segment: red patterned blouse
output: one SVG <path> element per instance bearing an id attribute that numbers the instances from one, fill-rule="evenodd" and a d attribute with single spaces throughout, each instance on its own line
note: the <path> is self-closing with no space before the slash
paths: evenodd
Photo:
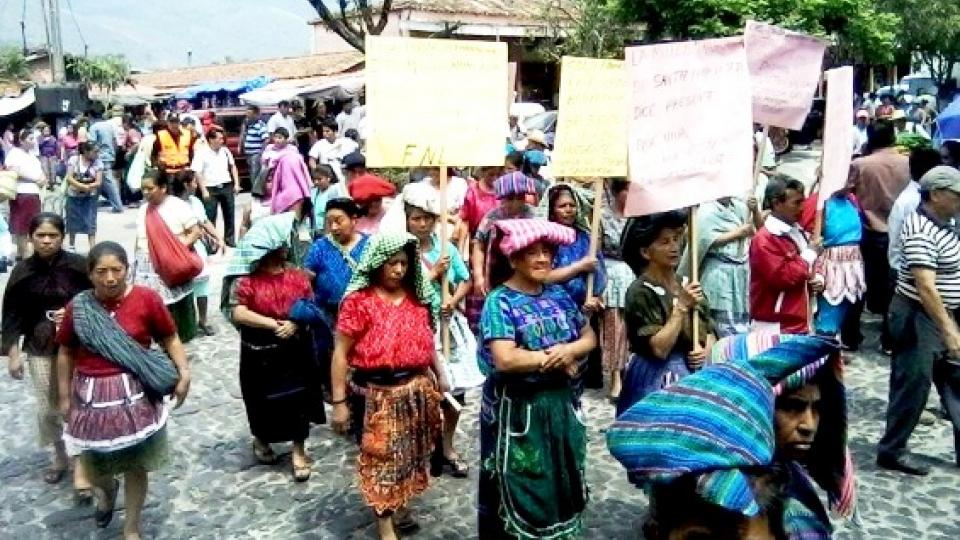
<path id="1" fill-rule="evenodd" d="M 427 368 L 432 365 L 435 354 L 434 336 L 430 324 L 430 310 L 406 296 L 397 306 L 379 297 L 371 287 L 351 293 L 345 297 L 340 307 L 337 325 L 337 332 L 354 340 L 353 348 L 348 354 L 348 362 L 351 367 L 364 370 L 380 370 L 385 369 L 402 370 Z"/>
<path id="2" fill-rule="evenodd" d="M 231 303 L 242 305 L 260 315 L 280 320 L 288 319 L 291 307 L 300 299 L 312 299 L 313 295 L 310 282 L 306 275 L 301 270 L 289 268 L 278 274 L 259 272 L 239 278 L 236 283 L 235 296 Z"/>

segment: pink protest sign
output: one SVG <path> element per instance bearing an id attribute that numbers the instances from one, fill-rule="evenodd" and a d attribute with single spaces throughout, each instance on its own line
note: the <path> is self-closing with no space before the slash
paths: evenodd
<path id="1" fill-rule="evenodd" d="M 853 68 L 849 66 L 826 71 L 827 90 L 823 148 L 822 176 L 818 208 L 822 208 L 826 199 L 847 184 L 852 151 L 853 94 Z"/>
<path id="2" fill-rule="evenodd" d="M 763 23 L 747 21 L 744 39 L 747 55 L 753 99 L 753 118 L 756 123 L 797 130 L 801 129 L 812 106 L 812 101 L 819 82 L 826 43 L 816 38 Z"/>
<path id="3" fill-rule="evenodd" d="M 752 166 L 752 140 L 751 103 L 745 53 L 741 37 L 661 44 L 626 48 L 629 117 L 628 122 L 628 168 L 631 184 L 626 206 L 627 216 L 643 215 L 686 207 L 728 196 L 738 196 L 750 190 Z"/>

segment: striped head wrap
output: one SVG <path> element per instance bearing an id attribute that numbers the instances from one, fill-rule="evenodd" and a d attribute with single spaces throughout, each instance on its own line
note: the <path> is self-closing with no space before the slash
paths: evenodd
<path id="1" fill-rule="evenodd" d="M 520 172 L 513 172 L 501 176 L 494 182 L 494 189 L 497 199 L 503 199 L 513 195 L 534 195 L 537 193 L 535 180 L 527 176 Z"/>
<path id="2" fill-rule="evenodd" d="M 723 338 L 713 347 L 712 356 L 713 362 L 730 362 L 748 365 L 766 378 L 771 385 L 775 397 L 797 390 L 812 382 L 816 382 L 820 388 L 822 405 L 826 413 L 821 415 L 816 437 L 811 448 L 806 468 L 812 478 L 827 493 L 831 509 L 842 517 L 849 517 L 855 511 L 856 501 L 855 474 L 847 442 L 847 417 L 846 394 L 843 382 L 843 367 L 838 341 L 821 337 L 798 335 L 785 335 L 757 332 Z"/>
<path id="3" fill-rule="evenodd" d="M 669 388 L 649 395 L 622 414 L 607 432 L 606 438 L 611 454 L 629 471 L 631 480 L 641 486 L 670 482 L 688 474 L 700 474 L 696 490 L 706 501 L 747 516 L 755 516 L 760 510 L 748 478 L 740 469 L 767 466 L 772 462 L 775 442 L 773 426 L 774 400 L 769 383 L 748 366 L 732 364 L 709 365 L 699 372 L 685 378 Z"/>
<path id="4" fill-rule="evenodd" d="M 497 245 L 500 253 L 509 256 L 530 246 L 539 241 L 544 241 L 553 245 L 568 245 L 573 243 L 576 238 L 575 231 L 571 228 L 541 219 L 506 219 L 495 222 L 491 244 L 491 246 Z"/>

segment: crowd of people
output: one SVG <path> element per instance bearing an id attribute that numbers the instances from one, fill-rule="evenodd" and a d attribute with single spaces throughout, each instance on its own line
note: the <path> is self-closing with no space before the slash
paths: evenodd
<path id="1" fill-rule="evenodd" d="M 67 160 L 67 216 L 41 211 L 36 191 L 46 181 L 49 164 L 17 165 L 36 143 L 33 131 L 22 132 L 8 155 L 23 181 L 11 206 L 11 227 L 22 246 L 4 295 L 2 345 L 14 379 L 28 371 L 35 391 L 41 443 L 55 449 L 43 480 L 57 484 L 72 467 L 77 504 L 95 504 L 97 526 L 110 524 L 122 473 L 126 502 L 125 538 L 138 538 L 149 472 L 164 464 L 169 408 L 183 403 L 191 386 L 184 343 L 211 334 L 209 255 L 227 249 L 219 308 L 239 339 L 239 380 L 255 459 L 266 466 L 278 462 L 277 444 L 292 444 L 290 475 L 297 482 L 310 481 L 312 466 L 308 445 L 311 425 L 326 423 L 358 444 L 357 485 L 385 540 L 420 528 L 411 505 L 437 475 L 465 478 L 478 469 L 478 531 L 481 538 L 568 538 L 580 534 L 589 500 L 586 422 L 581 404 L 585 388 L 603 389 L 618 418 L 605 434 L 609 451 L 652 499 L 643 528 L 647 538 L 830 538 L 833 529 L 818 488 L 837 515 L 849 516 L 856 510 L 854 472 L 847 447 L 843 352 L 862 347 L 862 309 L 884 316 L 881 349 L 892 357 L 887 425 L 876 456 L 878 466 L 917 476 L 928 472 L 905 452 L 909 436 L 922 419 L 930 387 L 935 384 L 960 445 L 960 332 L 953 312 L 960 306 L 960 242 L 953 218 L 960 212 L 960 143 L 903 154 L 896 149 L 897 127 L 880 107 L 865 119 L 866 143 L 856 149 L 847 187 L 830 194 L 770 169 L 761 192 L 700 205 L 692 238 L 686 210 L 626 217 L 627 180 L 604 179 L 601 201 L 582 185 L 548 178 L 549 148 L 542 132 L 509 140 L 503 165 L 468 171 L 432 168 L 413 171 L 403 188 L 366 169 L 362 143 L 349 135 L 364 124 L 361 106 L 321 123 L 316 144 L 302 153 L 288 103 L 267 121 L 251 106 L 239 146 L 252 167 L 252 201 L 233 223 L 239 174 L 221 128 L 210 122 L 199 132 L 188 117 L 169 114 L 132 148 L 131 167 L 141 167 L 135 249 L 130 255 L 115 242 L 95 242 L 97 193 L 122 206 L 113 171 L 117 153 L 104 152 L 95 123 Z M 471 464 L 458 450 L 457 425 L 469 395 L 480 396 L 480 462 Z M 591 253 L 591 214 L 601 204 L 599 250 Z M 88 234 L 93 246 L 86 258 L 71 252 L 76 234 Z"/>

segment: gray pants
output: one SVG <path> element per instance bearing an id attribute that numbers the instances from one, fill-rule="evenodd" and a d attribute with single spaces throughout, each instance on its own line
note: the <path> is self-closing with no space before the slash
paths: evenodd
<path id="1" fill-rule="evenodd" d="M 260 161 L 261 153 L 245 154 L 249 172 L 251 187 L 254 193 L 257 193 L 256 186 L 258 178 L 260 175 L 262 166 Z"/>
<path id="2" fill-rule="evenodd" d="M 932 383 L 936 385 L 944 407 L 953 423 L 955 451 L 960 459 L 960 365 L 948 361 L 944 355 L 945 350 L 940 330 L 919 303 L 897 294 L 892 300 L 889 315 L 890 330 L 894 340 L 889 389 L 889 398 L 886 416 L 886 430 L 878 445 L 878 455 L 887 458 L 898 458 L 904 451 L 926 405 Z"/>

